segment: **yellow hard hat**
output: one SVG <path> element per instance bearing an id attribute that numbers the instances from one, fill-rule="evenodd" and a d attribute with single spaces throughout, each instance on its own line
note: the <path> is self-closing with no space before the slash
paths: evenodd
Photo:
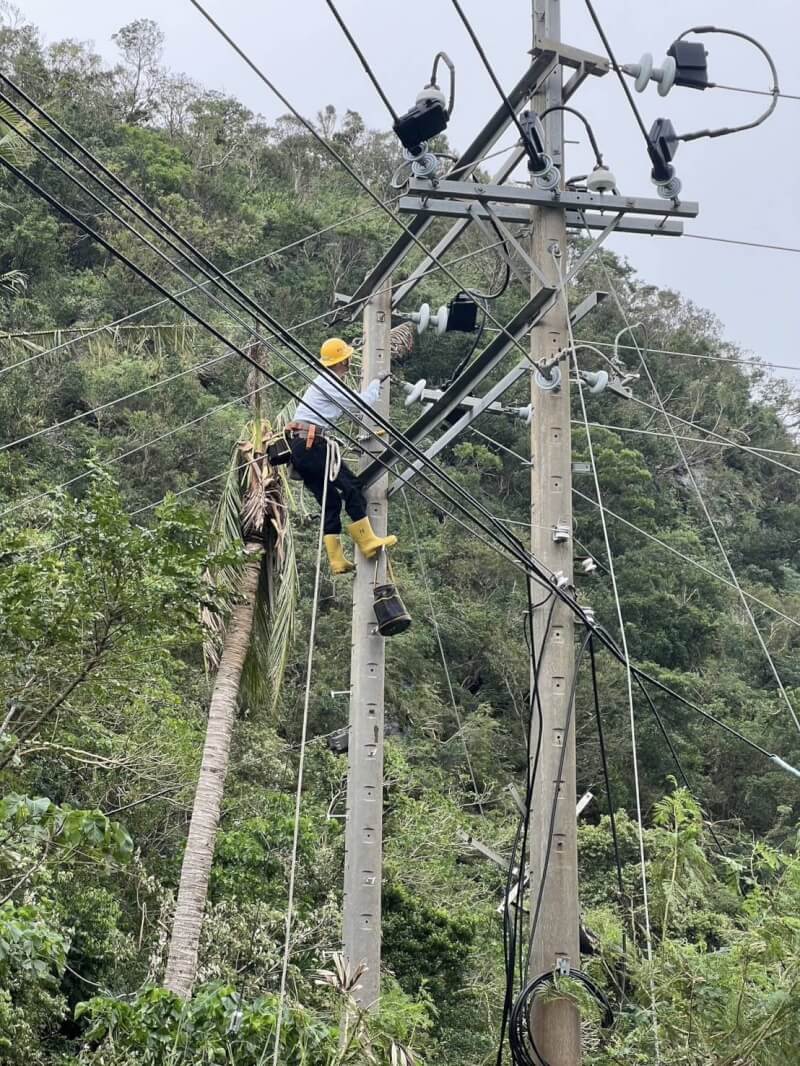
<path id="1" fill-rule="evenodd" d="M 331 367 L 340 363 L 348 359 L 352 356 L 354 349 L 343 340 L 339 338 L 330 338 L 323 343 L 320 352 L 322 366 Z"/>

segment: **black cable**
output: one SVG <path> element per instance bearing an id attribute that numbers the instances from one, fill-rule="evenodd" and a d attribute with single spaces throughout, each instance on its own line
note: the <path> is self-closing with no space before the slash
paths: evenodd
<path id="1" fill-rule="evenodd" d="M 486 321 L 486 315 L 485 308 L 480 307 L 482 315 L 480 325 L 476 332 L 476 335 L 466 354 L 461 359 L 446 381 L 442 385 L 443 390 L 449 388 L 467 366 L 472 358 L 478 346 L 485 331 Z"/>
<path id="2" fill-rule="evenodd" d="M 409 450 L 411 454 L 430 467 L 434 467 L 442 478 L 463 496 L 471 499 L 474 506 L 478 507 L 491 522 L 506 538 L 506 548 L 510 547 L 524 564 L 527 555 L 517 538 L 513 537 L 477 500 L 445 472 L 432 463 L 416 445 L 409 441 L 388 422 L 376 413 L 359 395 L 345 388 L 350 393 L 360 408 Z M 270 329 L 275 331 L 306 363 L 311 365 L 315 374 L 321 373 L 332 380 L 338 389 L 343 387 L 340 381 L 328 370 L 320 366 L 308 350 L 293 337 L 291 333 L 271 316 L 269 315 L 245 293 L 232 283 L 228 282 L 234 291 L 234 300 L 239 295 L 254 308 L 257 315 L 266 319 Z M 138 273 L 145 280 L 154 283 L 152 279 L 98 233 L 82 221 L 72 212 L 58 201 L 6 160 L 0 160 L 8 169 L 41 195 L 53 206 L 100 243 Z M 22 135 L 35 149 L 52 163 L 63 174 L 113 215 L 121 224 L 133 232 L 150 248 L 170 265 L 192 281 L 196 280 L 145 237 L 140 232 L 106 204 L 40 146 L 25 135 Z M 179 252 L 185 256 L 170 238 L 163 235 L 138 211 L 126 203 L 72 154 L 47 133 L 35 124 L 30 123 L 70 158 L 77 165 L 113 196 L 125 204 L 123 205 L 138 217 L 152 230 Z M 259 341 L 267 346 L 282 359 L 287 360 L 282 352 L 247 323 L 236 315 L 213 294 L 212 299 L 231 317 L 245 328 Z M 207 328 L 224 343 L 230 344 L 226 338 L 188 308 L 186 304 L 170 294 L 162 287 L 155 286 L 185 312 Z M 203 256 L 168 223 L 159 216 L 133 191 L 127 190 L 149 212 L 159 218 L 163 225 L 176 235 L 178 240 L 192 249 L 193 253 L 203 260 Z M 256 368 L 263 369 L 261 365 L 246 355 L 234 345 L 234 349 Z M 217 276 L 209 275 L 210 279 L 221 288 L 219 277 L 220 273 L 213 264 L 207 261 Z M 94 160 L 90 153 L 85 149 L 69 134 L 64 130 L 65 135 Z M 0 91 L 0 99 L 7 100 L 9 104 L 17 113 L 21 110 Z M 309 375 L 299 368 L 294 368 L 308 382 L 312 380 Z M 207 272 L 207 268 L 202 263 L 193 265 L 197 269 Z M 117 183 L 128 189 L 120 179 L 115 178 Z M 0 78 L 7 82 L 11 81 L 0 73 Z M 438 487 L 428 480 L 431 485 L 439 491 Z M 452 504 L 456 502 L 445 494 Z M 103 164 L 97 161 L 99 166 L 104 169 Z M 522 550 L 522 555 L 519 554 L 518 548 Z M 513 544 L 509 545 L 509 539 Z M 30 101 L 35 108 L 34 102 Z M 487 527 L 483 526 L 485 532 Z M 230 295 L 226 290 L 226 295 Z M 110 176 L 115 177 L 109 172 Z"/>
<path id="3" fill-rule="evenodd" d="M 582 112 L 572 106 L 560 104 L 548 108 L 541 113 L 540 117 L 543 121 L 546 116 L 554 112 L 559 111 L 569 113 L 579 118 L 583 124 L 588 136 L 596 161 L 598 168 L 604 165 L 602 155 L 591 124 Z"/>
<path id="4" fill-rule="evenodd" d="M 630 106 L 647 145 L 649 152 L 652 148 L 649 134 L 627 82 L 620 69 L 608 38 L 605 32 L 591 0 L 585 0 L 586 5 L 593 22 L 602 41 L 611 64 L 622 86 Z"/>
<path id="5" fill-rule="evenodd" d="M 364 70 L 372 82 L 374 87 L 388 110 L 394 123 L 397 123 L 399 117 L 392 105 L 363 53 L 354 38 L 347 25 L 341 16 L 332 0 L 326 0 L 327 5 L 331 11 L 344 34 L 357 56 Z"/>
<path id="6" fill-rule="evenodd" d="M 524 634 L 530 657 L 532 683 L 529 692 L 527 725 L 526 770 L 526 787 L 524 801 L 524 814 L 520 817 L 508 869 L 503 919 L 506 984 L 501 1030 L 496 1066 L 502 1066 L 506 1030 L 513 1002 L 515 979 L 514 970 L 518 947 L 521 954 L 523 945 L 521 933 L 524 910 L 524 891 L 527 848 L 533 792 L 540 759 L 543 731 L 543 717 L 540 692 L 540 666 L 550 634 L 553 614 L 558 600 L 554 597 L 547 617 L 541 646 L 537 655 L 535 644 L 533 617 L 534 610 L 545 605 L 551 597 L 534 604 L 531 583 L 529 579 L 526 583 L 528 604 Z M 515 866 L 518 870 L 518 886 L 512 925 L 510 913 L 513 873 Z M 538 709 L 538 727 L 535 755 L 531 761 L 531 743 L 534 708 Z M 524 962 L 520 955 L 521 981 Z"/>
<path id="7" fill-rule="evenodd" d="M 504 90 L 496 74 L 476 33 L 458 0 L 451 0 L 484 65 L 513 122 L 517 128 L 524 143 L 528 143 L 528 135 L 521 123 L 514 108 Z"/>
<path id="8" fill-rule="evenodd" d="M 624 903 L 625 897 L 624 880 L 616 819 L 616 813 L 612 790 L 601 712 L 594 641 L 590 638 L 589 647 L 594 707 L 607 801 L 608 805 L 620 903 Z M 623 919 L 622 928 L 622 949 L 623 969 L 621 990 L 623 999 L 626 995 L 627 973 L 627 935 Z"/>
<path id="9" fill-rule="evenodd" d="M 430 260 L 438 265 L 442 271 L 459 290 L 464 291 L 465 287 L 446 265 L 442 263 L 438 258 L 403 221 L 391 212 L 367 182 L 291 103 L 287 98 L 247 54 L 231 37 L 204 7 L 200 0 L 189 0 L 195 8 L 287 109 L 323 148 L 388 216 L 402 231 Z M 489 314 L 491 321 L 527 359 L 529 354 L 518 340 L 493 316 Z"/>
<path id="10" fill-rule="evenodd" d="M 510 1029 L 510 1039 L 514 1063 L 518 1066 L 551 1066 L 538 1049 L 532 1032 L 532 1017 L 534 1000 L 548 986 L 555 985 L 558 977 L 563 976 L 579 983 L 591 994 L 602 1010 L 601 1027 L 608 1029 L 614 1025 L 614 1015 L 607 996 L 591 978 L 581 970 L 571 967 L 568 973 L 562 975 L 549 971 L 540 975 L 528 983 L 516 1001 L 512 1014 Z M 527 1042 L 535 1056 L 535 1060 L 528 1050 Z"/>
<path id="11" fill-rule="evenodd" d="M 590 624 L 584 612 L 570 595 L 552 585 L 552 575 L 547 574 L 542 567 L 526 550 L 519 539 L 512 534 L 499 522 L 473 496 L 442 470 L 401 434 L 385 419 L 380 416 L 365 403 L 357 393 L 352 393 L 352 390 L 345 390 L 351 393 L 361 409 L 370 415 L 380 426 L 393 434 L 414 455 L 452 486 L 458 495 L 466 499 L 482 513 L 496 529 L 493 536 L 486 525 L 478 520 L 459 500 L 453 498 L 439 486 L 434 484 L 428 476 L 423 473 L 423 477 L 434 490 L 441 493 L 446 499 L 491 537 L 494 543 L 513 553 L 517 561 L 528 573 L 532 573 L 546 587 L 551 586 L 555 594 L 572 609 L 585 624 Z M 241 349 L 164 287 L 150 276 L 146 272 L 68 208 L 45 190 L 7 159 L 0 157 L 0 162 L 21 181 L 43 198 L 53 207 L 118 258 L 135 273 L 202 326 L 225 345 L 229 347 L 266 376 L 270 380 L 281 385 L 284 390 L 296 399 L 297 395 L 277 379 L 260 364 L 250 357 Z M 688 701 L 644 672 L 640 672 L 642 676 L 668 694 L 678 699 L 694 710 L 730 733 L 752 748 L 773 761 L 777 759 L 763 748 L 717 718 Z M 320 366 L 308 350 L 297 341 L 284 327 L 255 304 L 245 293 L 241 293 L 244 298 L 253 304 L 260 315 L 264 315 L 272 324 L 271 327 L 295 353 L 300 355 L 306 362 L 310 362 L 315 372 L 320 373 Z M 17 90 L 23 98 L 29 100 L 36 110 L 45 115 L 58 130 L 63 129 L 20 90 L 5 76 L 0 73 L 0 78 Z M 625 657 L 610 637 L 599 635 L 605 644 L 621 662 L 625 662 Z M 284 354 L 269 341 L 251 330 L 258 340 L 277 352 L 280 358 L 288 362 Z M 360 183 L 365 185 L 345 162 L 341 160 L 342 164 Z M 190 1 L 216 26 L 196 0 Z M 342 384 L 328 371 L 326 376 L 334 379 L 337 388 L 342 388 Z M 109 171 L 109 175 L 125 187 L 123 182 Z M 301 376 L 308 378 L 300 368 L 294 367 Z M 65 135 L 77 145 L 77 141 L 64 131 Z M 128 228 L 136 232 L 134 227 L 122 220 Z M 72 175 L 68 175 L 76 184 L 81 185 Z M 219 285 L 219 277 L 212 277 L 213 281 Z M 90 153 L 81 146 L 82 150 L 94 160 Z M 315 133 L 322 143 L 328 147 L 326 142 Z M 20 111 L 15 105 L 11 104 L 16 113 Z M 179 239 L 186 244 L 190 244 L 178 235 Z M 381 203 L 369 190 L 376 202 Z M 106 170 L 101 163 L 97 161 L 99 166 Z M 144 204 L 148 211 L 155 213 Z M 268 81 L 266 83 L 277 92 Z M 125 205 L 129 210 L 133 210 L 129 205 Z M 227 314 L 233 314 L 227 308 Z M 322 418 L 326 424 L 329 420 Z M 498 530 L 502 537 L 497 536 Z M 337 154 L 330 149 L 338 159 Z M 170 228 L 169 223 L 163 223 Z M 99 181 L 93 174 L 94 180 Z M 217 270 L 211 263 L 212 269 Z M 241 292 L 237 285 L 236 290 Z M 23 116 L 29 121 L 28 116 Z M 63 150 L 63 146 L 58 146 Z"/>
<path id="12" fill-rule="evenodd" d="M 450 76 L 450 90 L 449 101 L 447 111 L 448 116 L 451 117 L 454 110 L 456 81 L 455 66 L 453 62 L 447 54 L 443 51 L 439 51 L 434 58 L 431 76 L 430 86 L 438 88 L 437 73 L 439 61 L 442 60 L 448 68 Z"/>
<path id="13" fill-rule="evenodd" d="M 766 121 L 775 111 L 780 94 L 779 79 L 776 65 L 770 53 L 756 38 L 737 30 L 704 25 L 690 28 L 682 33 L 677 40 L 681 40 L 690 34 L 715 34 L 731 36 L 747 41 L 760 51 L 768 63 L 773 81 L 773 87 L 769 94 L 772 98 L 766 110 L 754 120 L 735 127 L 725 127 L 712 130 L 706 129 L 680 135 L 678 139 L 687 142 L 703 138 L 714 138 L 741 132 L 758 127 Z M 709 83 L 709 88 L 714 87 L 713 83 Z"/>
<path id="14" fill-rule="evenodd" d="M 675 763 L 679 776 L 690 795 L 694 796 L 694 792 L 680 759 L 659 712 L 650 694 L 639 677 L 634 675 L 638 687 L 645 697 Z M 712 825 L 708 823 L 708 828 L 720 855 L 725 858 L 725 851 Z"/>

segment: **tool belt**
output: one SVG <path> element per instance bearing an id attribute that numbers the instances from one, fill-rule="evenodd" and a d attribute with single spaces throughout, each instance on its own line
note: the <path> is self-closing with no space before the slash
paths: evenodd
<path id="1" fill-rule="evenodd" d="M 286 427 L 286 432 L 290 438 L 296 438 L 305 439 L 306 443 L 306 449 L 310 449 L 314 444 L 316 440 L 327 440 L 332 439 L 330 434 L 314 423 L 300 422 L 291 422 Z"/>

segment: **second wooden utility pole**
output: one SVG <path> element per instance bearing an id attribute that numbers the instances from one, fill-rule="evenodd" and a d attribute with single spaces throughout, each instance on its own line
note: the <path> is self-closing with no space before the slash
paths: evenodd
<path id="1" fill-rule="evenodd" d="M 353 595 L 352 641 L 344 895 L 343 942 L 345 959 L 352 969 L 364 962 L 367 968 L 354 995 L 359 1007 L 375 1008 L 380 990 L 384 708 L 384 679 L 385 649 L 384 638 L 378 634 L 373 606 L 375 585 L 385 583 L 386 560 L 385 551 L 369 561 L 357 550 Z M 365 307 L 362 381 L 364 386 L 384 371 L 391 370 L 391 287 L 387 282 L 380 293 L 372 297 Z M 368 516 L 377 535 L 386 535 L 388 516 L 388 473 L 373 482 L 366 491 Z M 375 407 L 381 415 L 389 415 L 389 382 L 387 378 Z M 384 448 L 372 435 L 364 443 L 367 462 Z"/>
<path id="2" fill-rule="evenodd" d="M 542 877 L 544 889 L 533 938 L 528 977 L 580 967 L 577 859 L 575 717 L 568 728 L 569 704 L 575 660 L 573 616 L 567 605 L 549 600 L 536 610 L 534 618 L 535 647 L 540 651 L 538 688 L 541 710 L 541 751 L 532 797 L 530 840 L 530 913 L 533 918 Z M 553 573 L 561 572 L 571 584 L 573 577 L 572 508 L 569 358 L 559 361 L 552 374 L 560 373 L 560 384 L 554 388 L 532 375 L 532 552 Z M 534 1002 L 532 1023 L 540 1055 L 560 1066 L 577 1066 L 582 1061 L 579 1010 L 567 999 Z M 564 208 L 556 203 L 533 211 L 532 259 L 552 289 L 560 287 L 560 268 L 567 256 Z M 532 332 L 531 355 L 535 362 L 556 358 L 569 344 L 566 308 L 561 295 Z M 560 0 L 533 0 L 534 48 L 546 40 L 560 42 Z M 545 118 L 545 149 L 564 177 L 563 138 L 563 111 L 554 111 Z M 534 99 L 534 110 L 541 113 L 562 103 L 562 68 L 558 65 Z M 539 739 L 535 724 L 531 736 L 534 750 Z M 554 802 L 555 816 L 551 838 L 550 827 Z M 533 277 L 534 291 L 542 283 Z"/>

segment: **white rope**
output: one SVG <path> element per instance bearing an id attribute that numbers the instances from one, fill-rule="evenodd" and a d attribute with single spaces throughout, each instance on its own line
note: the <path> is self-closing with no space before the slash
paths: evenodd
<path id="1" fill-rule="evenodd" d="M 650 971 L 649 977 L 656 1064 L 661 1064 L 660 1042 L 653 968 L 653 951 L 640 784 L 638 764 L 638 752 L 632 670 L 625 625 L 617 581 L 613 554 L 602 502 L 602 492 L 595 457 L 591 433 L 570 315 L 570 306 L 559 252 L 552 251 L 554 263 L 561 279 L 560 289 L 564 305 L 570 344 L 570 351 L 576 375 L 581 408 L 584 422 L 594 483 L 598 501 L 608 564 L 608 571 L 611 581 L 625 664 L 631 740 L 639 854 L 645 925 L 646 950 Z"/>
<path id="2" fill-rule="evenodd" d="M 764 654 L 782 697 L 799 734 L 800 732 L 800 720 L 784 686 L 781 677 L 756 621 L 747 598 L 740 584 L 734 568 L 681 443 L 674 429 L 671 416 L 664 404 L 659 391 L 650 371 L 645 355 L 635 338 L 635 334 L 631 333 L 638 352 L 641 365 L 646 375 L 660 412 L 665 419 L 670 430 L 677 450 L 699 502 L 715 541 L 738 594 L 743 607 Z M 629 319 L 616 290 L 613 280 L 602 257 L 597 256 L 621 316 L 630 330 Z"/>
<path id="3" fill-rule="evenodd" d="M 466 761 L 477 805 L 481 815 L 484 811 L 469 750 L 464 732 L 464 727 L 456 699 L 447 660 L 445 654 L 427 571 L 409 501 L 404 487 L 402 492 L 411 527 L 420 570 L 422 575 L 429 606 L 431 622 L 437 643 L 449 693 L 451 703 L 462 742 Z"/>
<path id="4" fill-rule="evenodd" d="M 279 1066 L 280 1042 L 289 962 L 291 951 L 291 941 L 302 797 L 312 676 L 322 559 L 326 502 L 331 470 L 331 447 L 326 449 L 326 462 L 321 505 L 321 510 L 310 630 L 305 692 L 301 734 L 291 859 L 285 931 L 285 939 L 276 1027 L 273 1066 Z M 259 1062 L 265 1061 L 263 1053 Z"/>

